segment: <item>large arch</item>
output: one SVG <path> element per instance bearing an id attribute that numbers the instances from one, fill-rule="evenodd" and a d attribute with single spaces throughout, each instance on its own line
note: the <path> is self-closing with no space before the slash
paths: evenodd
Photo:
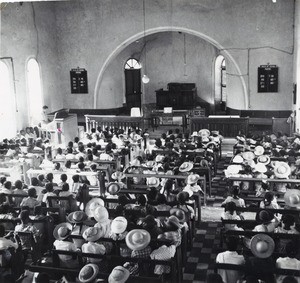
<path id="1" fill-rule="evenodd" d="M 98 75 L 95 87 L 94 94 L 94 107 L 96 110 L 97 101 L 97 97 L 100 86 L 104 73 L 106 69 L 109 65 L 112 60 L 125 48 L 132 43 L 141 38 L 145 36 L 161 32 L 174 31 L 182 32 L 202 38 L 216 47 L 220 50 L 222 50 L 222 54 L 233 63 L 236 69 L 238 75 L 241 81 L 242 86 L 244 95 L 245 109 L 248 109 L 249 104 L 249 100 L 247 92 L 247 88 L 246 83 L 242 75 L 242 73 L 236 61 L 233 57 L 228 50 L 227 50 L 220 44 L 212 38 L 200 32 L 186 28 L 170 26 L 163 27 L 158 27 L 146 30 L 136 34 L 130 37 L 115 48 L 107 58 L 101 68 Z"/>

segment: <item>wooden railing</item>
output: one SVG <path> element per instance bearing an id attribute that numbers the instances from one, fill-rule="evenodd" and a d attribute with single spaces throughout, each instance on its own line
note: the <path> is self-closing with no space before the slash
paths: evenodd
<path id="1" fill-rule="evenodd" d="M 99 127 L 103 130 L 107 127 L 112 128 L 110 127 L 122 129 L 126 131 L 130 128 L 139 128 L 143 129 L 144 127 L 144 118 L 142 117 L 120 116 L 92 115 L 85 115 L 86 127 L 86 132 L 90 133 L 91 129 Z"/>
<path id="2" fill-rule="evenodd" d="M 218 118 L 210 117 L 191 117 L 190 120 L 190 132 L 198 131 L 202 129 L 216 130 L 220 132 L 220 134 L 226 137 L 235 137 L 241 133 L 247 134 L 246 133 L 248 132 L 249 118 L 237 118 L 233 117 L 223 118 L 216 117 Z"/>

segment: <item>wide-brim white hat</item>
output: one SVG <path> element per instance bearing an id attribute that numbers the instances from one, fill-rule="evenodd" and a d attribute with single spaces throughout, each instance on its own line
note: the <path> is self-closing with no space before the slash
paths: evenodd
<path id="1" fill-rule="evenodd" d="M 246 151 L 242 153 L 242 157 L 246 160 L 253 160 L 255 158 L 255 154 L 253 152 L 249 151 Z"/>
<path id="2" fill-rule="evenodd" d="M 105 204 L 103 200 L 104 199 L 98 198 L 94 197 L 96 198 L 92 198 L 86 205 L 85 211 L 88 216 L 90 217 L 94 217 L 94 212 L 97 207 L 102 206 L 102 208 Z"/>
<path id="3" fill-rule="evenodd" d="M 257 163 L 254 168 L 254 171 L 261 173 L 263 173 L 267 172 L 267 166 L 266 168 L 265 164 L 259 163 Z"/>
<path id="4" fill-rule="evenodd" d="M 270 163 L 270 157 L 266 155 L 261 155 L 257 157 L 257 162 L 262 164 L 266 165 Z"/>
<path id="5" fill-rule="evenodd" d="M 202 137 L 209 137 L 210 135 L 210 131 L 207 129 L 202 129 L 198 131 L 198 135 Z"/>
<path id="6" fill-rule="evenodd" d="M 111 176 L 112 179 L 115 180 L 120 181 L 126 177 L 124 173 L 120 171 L 115 171 Z"/>
<path id="7" fill-rule="evenodd" d="M 53 235 L 56 240 L 63 240 L 67 238 L 71 233 L 72 229 L 72 225 L 70 223 L 64 222 L 65 223 L 61 223 L 57 225 L 56 225 L 53 231 Z"/>
<path id="8" fill-rule="evenodd" d="M 165 155 L 162 155 L 158 154 L 155 159 L 155 162 L 159 163 L 163 161 L 165 157 L 163 156 Z"/>
<path id="9" fill-rule="evenodd" d="M 147 186 L 152 187 L 158 187 L 160 184 L 160 182 L 158 178 L 156 177 L 149 177 L 151 178 L 147 178 Z"/>
<path id="10" fill-rule="evenodd" d="M 94 211 L 94 212 L 93 216 L 98 223 L 106 223 L 109 219 L 109 214 L 107 209 L 103 206 L 98 206 Z"/>
<path id="11" fill-rule="evenodd" d="M 127 223 L 128 223 L 126 218 L 122 216 L 119 216 L 114 219 L 113 220 L 111 224 L 111 231 L 116 234 L 120 234 L 124 232 L 125 231 L 127 227 Z"/>
<path id="12" fill-rule="evenodd" d="M 76 224 L 84 222 L 88 217 L 86 213 L 82 211 L 76 211 L 71 213 L 67 216 L 67 220 L 71 223 L 78 223 Z"/>
<path id="13" fill-rule="evenodd" d="M 243 163 L 244 160 L 242 156 L 240 155 L 235 155 L 233 159 L 232 158 L 232 163 L 236 163 L 239 164 Z"/>
<path id="14" fill-rule="evenodd" d="M 268 235 L 264 234 L 258 234 L 254 236 L 253 236 L 250 241 L 250 246 L 251 250 L 254 255 L 255 256 L 259 258 L 267 258 L 271 256 L 274 250 L 275 246 L 274 240 Z"/>
<path id="15" fill-rule="evenodd" d="M 98 240 L 102 237 L 104 237 L 104 232 L 102 228 L 98 227 L 89 227 L 83 232 L 82 236 L 86 241 L 90 242 L 94 242 Z"/>
<path id="16" fill-rule="evenodd" d="M 82 268 L 79 273 L 78 278 L 81 283 L 84 283 L 93 282 L 96 278 L 99 272 L 99 267 L 95 264 L 88 264 L 83 267 Z"/>
<path id="17" fill-rule="evenodd" d="M 227 174 L 231 175 L 233 174 L 237 174 L 242 170 L 242 166 L 240 165 L 229 165 L 226 170 L 227 172 Z"/>
<path id="18" fill-rule="evenodd" d="M 118 193 L 121 189 L 121 185 L 120 187 L 119 183 L 115 182 L 110 182 L 112 183 L 109 183 L 106 189 L 106 190 L 109 194 L 114 195 L 118 194 Z"/>
<path id="19" fill-rule="evenodd" d="M 148 246 L 151 240 L 151 237 L 149 232 L 143 229 L 133 229 L 135 230 L 131 230 L 126 236 L 125 240 L 127 245 L 129 249 L 136 251 L 142 250 Z"/>
<path id="20" fill-rule="evenodd" d="M 291 173 L 291 169 L 289 165 L 285 162 L 277 162 L 275 167 L 274 169 L 274 173 L 275 177 L 279 178 L 280 179 L 288 178 L 288 177 Z"/>
<path id="21" fill-rule="evenodd" d="M 197 174 L 190 174 L 187 178 L 187 179 L 186 183 L 189 184 L 194 184 L 198 182 L 200 178 L 201 177 Z"/>
<path id="22" fill-rule="evenodd" d="M 180 165 L 179 170 L 181 172 L 186 172 L 190 171 L 193 167 L 193 163 L 189 162 L 184 162 Z"/>
<path id="23" fill-rule="evenodd" d="M 285 204 L 290 207 L 293 207 L 300 208 L 300 191 L 297 189 L 288 189 L 284 195 Z"/>
<path id="24" fill-rule="evenodd" d="M 198 132 L 196 131 L 194 131 L 191 136 L 192 137 L 198 136 Z"/>
<path id="25" fill-rule="evenodd" d="M 259 145 L 260 146 L 256 146 L 254 150 L 254 154 L 257 156 L 263 155 L 264 151 L 264 148 L 263 147 Z"/>
<path id="26" fill-rule="evenodd" d="M 125 283 L 129 277 L 130 275 L 130 271 L 122 266 L 116 266 L 112 271 L 109 276 L 108 279 L 108 283 Z"/>

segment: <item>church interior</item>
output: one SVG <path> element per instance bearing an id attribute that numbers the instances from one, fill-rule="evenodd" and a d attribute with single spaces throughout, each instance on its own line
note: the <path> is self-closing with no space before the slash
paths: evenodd
<path id="1" fill-rule="evenodd" d="M 134 282 L 215 283 L 266 282 L 289 283 L 300 282 L 300 97 L 300 0 L 50 0 L 19 1 L 9 0 L 0 2 L 0 210 L 0 282 L 102 282 L 117 283 Z"/>

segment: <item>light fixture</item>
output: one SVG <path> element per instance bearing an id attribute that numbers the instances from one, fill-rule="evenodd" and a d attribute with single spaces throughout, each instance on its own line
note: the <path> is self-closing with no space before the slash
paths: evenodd
<path id="1" fill-rule="evenodd" d="M 149 83 L 150 79 L 147 75 L 147 67 L 146 69 L 147 63 L 146 57 L 147 53 L 147 49 L 146 34 L 146 22 L 145 15 L 145 0 L 143 0 L 143 11 L 144 27 L 144 74 L 142 78 L 142 82 L 145 84 Z"/>

